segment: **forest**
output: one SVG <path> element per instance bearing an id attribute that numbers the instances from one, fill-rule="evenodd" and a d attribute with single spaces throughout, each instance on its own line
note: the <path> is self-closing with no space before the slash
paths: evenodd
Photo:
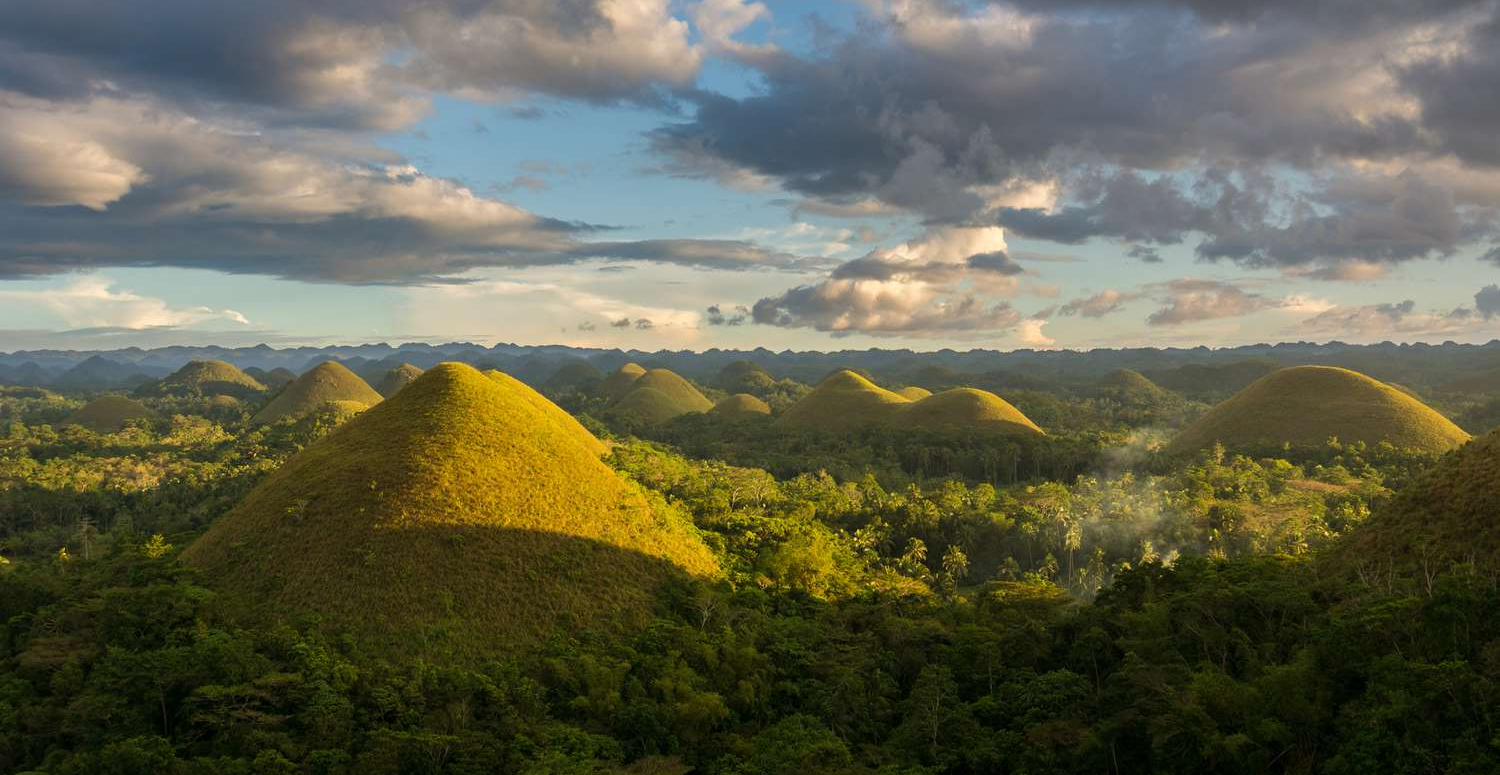
<path id="1" fill-rule="evenodd" d="M 288 463 L 365 420 L 337 402 L 270 422 L 253 421 L 260 406 L 295 387 L 232 403 L 197 393 L 135 391 L 148 413 L 101 433 L 75 420 L 95 391 L 5 387 L 0 411 L 0 771 L 50 773 L 745 773 L 1492 773 L 1500 768 L 1500 566 L 1487 556 L 1376 577 L 1323 559 L 1446 460 L 1444 451 L 1329 437 L 1319 444 L 1166 453 L 1164 440 L 1208 412 L 1219 386 L 1138 394 L 1115 387 L 991 386 L 1048 432 L 1025 436 L 873 425 L 848 432 L 785 426 L 770 419 L 818 391 L 786 376 L 748 386 L 774 413 L 746 419 L 691 411 L 660 421 L 626 413 L 593 381 L 534 382 L 608 447 L 603 462 L 661 512 L 690 524 L 721 570 L 711 578 L 670 577 L 655 587 L 637 626 L 569 626 L 533 643 L 489 650 L 479 658 L 435 658 L 389 649 L 310 612 L 253 617 L 181 552 Z M 716 379 L 688 384 L 714 405 L 730 394 Z M 1483 406 L 1480 392 L 1438 406 Z"/>

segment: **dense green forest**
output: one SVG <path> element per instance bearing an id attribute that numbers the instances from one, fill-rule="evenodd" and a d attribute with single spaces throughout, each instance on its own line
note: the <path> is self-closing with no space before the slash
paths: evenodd
<path id="1" fill-rule="evenodd" d="M 152 414 L 102 434 L 67 422 L 92 394 L 9 387 L 0 398 L 0 771 L 62 773 L 873 773 L 1492 773 L 1500 768 L 1500 571 L 1491 558 L 1376 579 L 1330 569 L 1318 558 L 1441 460 L 1440 453 L 1332 440 L 1310 447 L 1162 455 L 1161 442 L 1209 407 L 1176 391 L 1146 398 L 1116 389 L 989 385 L 1049 432 L 1039 438 L 868 428 L 846 434 L 779 427 L 769 417 L 730 421 L 695 413 L 652 424 L 618 414 L 586 385 L 570 381 L 547 392 L 612 447 L 606 464 L 695 525 L 724 572 L 711 581 L 685 579 L 660 588 L 650 622 L 630 631 L 579 629 L 469 665 L 395 657 L 305 615 L 271 622 L 244 616 L 177 554 L 288 458 L 331 432 L 348 414 L 331 409 L 261 425 L 251 419 L 269 396 L 234 404 L 198 396 L 143 396 Z M 809 388 L 779 377 L 746 384 L 779 413 Z M 1467 393 L 1444 410 L 1473 413 L 1486 404 Z M 706 382 L 697 385 L 711 401 L 729 393 Z"/>

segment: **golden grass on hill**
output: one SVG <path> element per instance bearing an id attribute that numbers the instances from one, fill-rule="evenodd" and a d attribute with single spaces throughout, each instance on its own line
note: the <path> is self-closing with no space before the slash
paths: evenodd
<path id="1" fill-rule="evenodd" d="M 792 428 L 809 428 L 832 431 L 841 431 L 886 423 L 898 407 L 911 403 L 906 398 L 876 385 L 866 378 L 848 370 L 833 373 L 807 395 L 786 410 L 776 421 L 777 426 Z"/>
<path id="2" fill-rule="evenodd" d="M 1320 563 L 1334 571 L 1352 573 L 1361 571 L 1375 582 L 1391 573 L 1408 574 L 1448 570 L 1452 564 L 1474 562 L 1477 566 L 1493 568 L 1500 559 L 1500 431 L 1492 431 L 1444 457 L 1435 467 L 1419 477 L 1320 558 Z"/>
<path id="3" fill-rule="evenodd" d="M 284 418 L 300 417 L 318 409 L 324 404 L 337 401 L 358 403 L 368 406 L 381 402 L 383 397 L 357 375 L 339 363 L 327 361 L 304 374 L 289 385 L 269 403 L 252 417 L 254 423 L 272 423 Z"/>
<path id="4" fill-rule="evenodd" d="M 631 386 L 625 397 L 628 398 L 629 394 L 642 389 L 655 389 L 668 397 L 686 412 L 705 412 L 713 407 L 713 403 L 703 395 L 700 391 L 684 378 L 672 371 L 658 368 L 649 370 L 640 376 Z"/>
<path id="5" fill-rule="evenodd" d="M 182 397 L 205 397 L 215 395 L 229 395 L 242 398 L 266 392 L 267 387 L 231 364 L 221 361 L 191 361 L 177 371 L 154 384 L 142 387 L 141 393 L 148 395 Z"/>
<path id="6" fill-rule="evenodd" d="M 599 394 L 611 401 L 617 401 L 625 395 L 636 380 L 646 373 L 646 369 L 635 363 L 627 363 L 606 377 L 599 387 Z"/>
<path id="7" fill-rule="evenodd" d="M 1257 450 L 1283 446 L 1321 446 L 1332 436 L 1344 442 L 1362 442 L 1373 445 L 1386 441 L 1399 448 L 1444 452 L 1465 443 L 1469 435 L 1425 404 L 1389 386 L 1354 371 L 1335 367 L 1303 366 L 1278 370 L 1260 379 L 1217 406 L 1181 432 L 1164 450 L 1170 454 L 1187 453 L 1221 443 L 1228 449 Z"/>
<path id="8" fill-rule="evenodd" d="M 709 414 L 727 419 L 739 419 L 768 416 L 771 410 L 768 404 L 755 396 L 743 393 L 739 393 L 728 397 L 714 405 Z"/>
<path id="9" fill-rule="evenodd" d="M 648 619 L 658 584 L 675 575 L 717 576 L 717 563 L 690 523 L 611 471 L 575 434 L 566 432 L 514 381 L 488 377 L 462 364 L 440 364 L 393 397 L 353 419 L 294 456 L 184 552 L 183 559 L 233 602 L 262 617 L 287 618 L 310 612 L 381 649 L 433 658 L 475 661 L 585 626 L 634 626 Z"/>
<path id="10" fill-rule="evenodd" d="M 62 424 L 81 426 L 97 433 L 113 433 L 122 430 L 131 420 L 152 418 L 156 415 L 141 403 L 125 396 L 117 395 L 109 395 L 92 400 L 72 413 Z"/>
<path id="11" fill-rule="evenodd" d="M 389 398 L 393 396 L 420 376 L 424 372 L 420 368 L 408 363 L 404 363 L 399 366 L 388 371 L 382 376 L 375 388 L 382 397 Z"/>
<path id="12" fill-rule="evenodd" d="M 933 395 L 932 391 L 926 389 L 918 386 L 910 386 L 894 391 L 900 396 L 910 401 L 919 401 Z"/>
<path id="13" fill-rule="evenodd" d="M 947 432 L 971 432 L 1007 435 L 1044 435 L 1040 428 L 1015 407 L 993 393 L 973 388 L 952 388 L 896 409 L 888 421 L 891 426 L 902 429 Z"/>
<path id="14" fill-rule="evenodd" d="M 591 433 L 569 413 L 526 384 L 500 371 L 491 369 L 483 373 L 511 394 L 528 402 L 544 417 L 551 421 L 562 432 L 574 438 L 577 442 L 596 456 L 603 456 L 608 450 L 607 446 Z"/>
<path id="15" fill-rule="evenodd" d="M 690 413 L 665 393 L 653 387 L 638 387 L 632 389 L 608 410 L 611 414 L 632 418 L 650 424 L 663 422 Z"/>

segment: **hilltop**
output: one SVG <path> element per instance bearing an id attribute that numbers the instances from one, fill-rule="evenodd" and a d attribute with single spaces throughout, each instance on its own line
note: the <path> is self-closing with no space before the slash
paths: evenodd
<path id="1" fill-rule="evenodd" d="M 910 401 L 919 401 L 933 395 L 932 391 L 922 387 L 916 386 L 909 386 L 896 391 L 896 394 Z"/>
<path id="2" fill-rule="evenodd" d="M 390 398 L 419 377 L 424 372 L 420 368 L 408 363 L 404 363 L 387 371 L 380 379 L 375 389 L 383 398 Z"/>
<path id="3" fill-rule="evenodd" d="M 759 398 L 745 393 L 738 393 L 725 398 L 713 406 L 708 413 L 712 415 L 726 419 L 740 419 L 769 416 L 771 412 L 770 406 Z"/>
<path id="4" fill-rule="evenodd" d="M 145 396 L 199 398 L 224 395 L 243 399 L 266 393 L 267 387 L 233 365 L 223 361 L 191 361 L 163 379 L 142 386 L 136 393 Z"/>
<path id="5" fill-rule="evenodd" d="M 632 362 L 624 364 L 620 368 L 608 375 L 598 387 L 599 394 L 608 400 L 616 401 L 624 397 L 636 380 L 646 373 L 646 368 Z"/>
<path id="6" fill-rule="evenodd" d="M 262 369 L 257 367 L 244 368 L 245 373 L 267 387 L 273 390 L 291 382 L 297 378 L 296 374 L 287 368 L 279 367 L 269 370 Z"/>
<path id="7" fill-rule="evenodd" d="M 1331 436 L 1345 442 L 1363 442 L 1372 446 L 1386 440 L 1398 448 L 1445 452 L 1469 440 L 1468 434 L 1417 399 L 1357 372 L 1335 367 L 1304 366 L 1282 369 L 1260 379 L 1217 406 L 1182 431 L 1164 450 L 1170 454 L 1186 453 L 1221 443 L 1227 448 L 1252 451 L 1283 446 L 1323 446 Z"/>
<path id="8" fill-rule="evenodd" d="M 382 396 L 346 367 L 334 361 L 328 361 L 318 365 L 288 385 L 269 403 L 252 417 L 253 423 L 272 423 L 284 418 L 303 416 L 330 402 L 351 402 L 370 406 L 381 402 Z"/>
<path id="9" fill-rule="evenodd" d="M 714 404 L 687 380 L 670 370 L 657 368 L 646 371 L 631 385 L 631 392 L 646 388 L 655 389 L 666 395 L 688 412 L 707 412 Z"/>
<path id="10" fill-rule="evenodd" d="M 497 370 L 490 370 L 483 373 L 511 394 L 527 402 L 560 431 L 572 437 L 583 447 L 596 457 L 601 456 L 608 451 L 606 445 L 600 441 L 570 414 L 523 382 Z"/>
<path id="11" fill-rule="evenodd" d="M 1099 387 L 1118 394 L 1122 398 L 1128 401 L 1154 401 L 1169 397 L 1171 394 L 1139 372 L 1134 370 L 1121 368 L 1111 372 L 1098 382 Z"/>
<path id="12" fill-rule="evenodd" d="M 1444 571 L 1450 564 L 1473 562 L 1482 567 L 1493 567 L 1500 558 L 1500 432 L 1489 432 L 1452 453 L 1397 494 L 1394 498 L 1321 558 L 1329 568 L 1381 578 L 1393 572 L 1403 574 Z"/>
<path id="13" fill-rule="evenodd" d="M 806 396 L 786 410 L 776 421 L 778 426 L 792 428 L 810 428 L 832 431 L 843 431 L 887 422 L 897 408 L 910 403 L 906 398 L 876 385 L 868 379 L 850 370 L 841 370 L 826 378 Z"/>
<path id="14" fill-rule="evenodd" d="M 437 365 L 393 398 L 369 410 L 292 457 L 182 555 L 212 584 L 259 616 L 281 618 L 316 612 L 330 625 L 395 651 L 471 661 L 586 626 L 629 627 L 648 618 L 657 586 L 676 575 L 717 576 L 717 563 L 689 523 L 674 513 L 650 504 L 637 486 L 622 479 L 538 404 L 546 400 L 510 377 L 485 376 L 462 364 Z"/>
<path id="15" fill-rule="evenodd" d="M 775 384 L 776 380 L 770 373 L 756 362 L 748 360 L 737 360 L 725 365 L 719 372 L 714 381 L 714 386 L 731 393 L 751 393 L 764 390 Z"/>
<path id="16" fill-rule="evenodd" d="M 75 411 L 64 421 L 63 425 L 77 425 L 99 433 L 113 433 L 122 430 L 131 420 L 152 418 L 156 416 L 151 410 L 136 400 L 120 395 L 110 395 L 94 399 Z"/>
<path id="17" fill-rule="evenodd" d="M 614 414 L 632 418 L 651 424 L 661 422 L 684 414 L 706 412 L 713 408 L 713 403 L 688 381 L 675 373 L 665 369 L 650 369 L 633 380 L 622 397 L 611 406 L 609 411 Z"/>
<path id="18" fill-rule="evenodd" d="M 989 433 L 1003 435 L 1044 435 L 1043 431 L 1020 411 L 1000 397 L 992 393 L 972 388 L 954 388 L 930 396 L 898 408 L 888 420 L 893 427 L 912 430 Z"/>

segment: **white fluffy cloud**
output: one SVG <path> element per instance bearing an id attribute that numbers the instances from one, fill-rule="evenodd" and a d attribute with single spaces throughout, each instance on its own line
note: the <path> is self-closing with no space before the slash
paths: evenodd
<path id="1" fill-rule="evenodd" d="M 96 275 L 78 279 L 60 288 L 48 289 L 0 289 L 0 301 L 23 310 L 33 310 L 38 319 L 47 319 L 66 328 L 112 328 L 139 329 L 187 327 L 210 323 L 231 324 L 248 327 L 251 323 L 243 314 L 232 309 L 214 309 L 206 307 L 174 308 L 161 299 L 145 296 L 117 287 L 108 279 Z"/>

